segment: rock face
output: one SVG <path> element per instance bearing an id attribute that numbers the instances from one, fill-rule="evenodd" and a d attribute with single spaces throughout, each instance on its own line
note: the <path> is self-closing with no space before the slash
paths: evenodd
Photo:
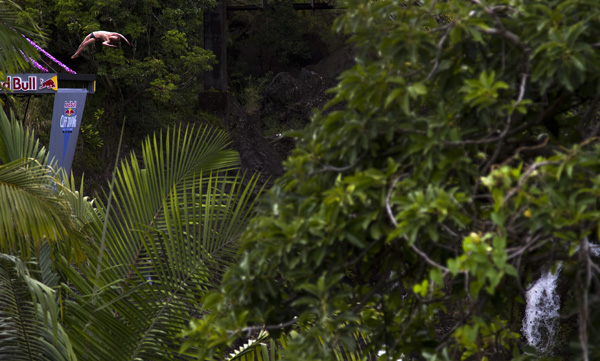
<path id="1" fill-rule="evenodd" d="M 282 162 L 289 154 L 295 145 L 294 139 L 280 134 L 265 134 L 265 124 L 278 126 L 283 129 L 295 129 L 303 127 L 310 122 L 314 109 L 323 107 L 332 96 L 325 91 L 336 85 L 339 74 L 354 64 L 352 48 L 347 45 L 333 52 L 326 58 L 314 65 L 308 66 L 297 71 L 281 72 L 275 75 L 264 91 L 264 96 L 260 106 L 251 112 L 246 112 L 235 99 L 232 101 L 230 118 L 226 123 L 232 138 L 234 148 L 239 152 L 242 159 L 242 166 L 250 171 L 260 171 L 262 182 L 267 182 L 280 176 L 283 172 Z"/>
<path id="2" fill-rule="evenodd" d="M 346 45 L 333 52 L 327 57 L 316 64 L 305 67 L 296 72 L 281 72 L 276 75 L 266 89 L 263 103 L 261 109 L 264 118 L 273 117 L 284 123 L 299 120 L 305 125 L 311 119 L 313 108 L 321 108 L 330 99 L 331 95 L 326 94 L 326 90 L 336 85 L 339 75 L 354 64 L 354 55 L 351 47 Z"/>
<path id="3" fill-rule="evenodd" d="M 340 74 L 354 65 L 355 61 L 355 56 L 353 47 L 351 45 L 347 44 L 335 50 L 328 56 L 316 64 L 307 66 L 307 69 L 315 72 L 329 82 L 333 81 L 334 84 Z"/>
<path id="4" fill-rule="evenodd" d="M 283 159 L 281 155 L 277 152 L 268 139 L 263 136 L 260 124 L 259 112 L 255 112 L 251 114 L 246 113 L 235 98 L 232 102 L 230 119 L 226 124 L 230 135 L 233 141 L 233 148 L 239 152 L 243 169 L 260 173 L 260 183 L 263 184 L 270 181 L 282 175 L 283 171 L 282 163 Z"/>
<path id="5" fill-rule="evenodd" d="M 295 76 L 288 72 L 283 72 L 279 73 L 272 79 L 271 83 L 267 86 L 261 108 L 262 118 L 267 119 L 271 121 L 280 123 L 282 128 L 286 128 L 285 123 L 289 123 L 289 128 L 293 128 L 306 125 L 310 120 L 314 108 L 318 108 L 324 105 L 328 98 L 325 92 L 327 88 L 324 79 L 318 74 L 304 68 Z"/>

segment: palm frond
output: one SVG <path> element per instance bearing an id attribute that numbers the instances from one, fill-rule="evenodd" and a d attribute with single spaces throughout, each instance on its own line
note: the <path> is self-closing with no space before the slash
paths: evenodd
<path id="1" fill-rule="evenodd" d="M 113 191 L 112 216 L 107 220 L 106 251 L 101 258 L 92 259 L 81 275 L 71 270 L 64 269 L 76 290 L 68 311 L 70 328 L 81 335 L 73 344 L 77 352 L 86 352 L 91 360 L 144 360 L 189 359 L 193 357 L 179 353 L 181 340 L 179 335 L 191 317 L 196 317 L 200 299 L 209 288 L 215 287 L 221 274 L 235 257 L 237 242 L 254 201 L 253 192 L 258 177 L 246 177 L 238 173 L 239 159 L 237 153 L 227 149 L 228 142 L 227 133 L 206 128 L 197 130 L 180 128 L 168 132 L 164 138 L 160 136 L 149 138 L 142 148 L 143 167 L 134 155 L 120 165 Z M 101 203 L 97 209 L 102 218 L 106 213 Z M 102 271 L 97 279 L 94 271 L 98 264 Z"/>
<path id="2" fill-rule="evenodd" d="M 80 238 L 72 218 L 69 204 L 58 197 L 52 186 L 56 180 L 50 174 L 46 166 L 33 159 L 23 159 L 14 161 L 0 166 L 0 252 L 19 255 L 25 259 L 30 258 L 32 249 L 37 250 L 45 239 L 53 243 L 62 242 L 67 246 L 71 246 L 75 240 Z"/>
<path id="3" fill-rule="evenodd" d="M 84 195 L 84 177 L 82 176 L 78 187 L 72 173 L 69 178 L 63 173 L 60 177 L 62 183 L 56 182 L 56 186 L 59 198 L 68 204 L 77 233 L 82 237 L 74 240 L 69 243 L 70 249 L 64 249 L 60 247 L 53 248 L 55 252 L 54 255 L 56 258 L 58 252 L 63 255 L 67 254 L 71 251 L 76 263 L 80 264 L 86 259 L 87 255 L 95 255 L 96 241 L 92 236 L 99 234 L 102 223 L 102 220 L 98 211 L 95 206 L 95 200 Z"/>
<path id="4" fill-rule="evenodd" d="M 233 351 L 225 361 L 267 361 L 275 359 L 274 353 L 269 353 L 267 342 L 269 338 L 268 332 L 262 330 L 255 339 L 250 339 L 244 344 Z M 276 347 L 273 343 L 271 346 Z"/>
<path id="5" fill-rule="evenodd" d="M 23 36 L 35 33 L 39 35 L 39 31 L 33 21 L 29 19 L 24 24 L 23 19 L 27 19 L 27 14 L 14 2 L 10 0 L 0 0 L 0 69 L 9 73 L 14 73 L 26 69 L 30 66 L 27 59 L 29 57 L 36 59 L 40 57 L 37 51 Z M 0 80 L 4 77 L 0 72 Z"/>
<path id="6" fill-rule="evenodd" d="M 138 239 L 138 242 L 132 242 L 126 251 L 114 255 L 122 258 L 111 260 L 113 264 L 122 266 L 123 276 L 130 271 L 129 265 L 135 264 L 142 247 L 141 239 L 137 233 L 140 226 L 161 227 L 164 223 L 165 200 L 169 203 L 169 195 L 174 192 L 182 197 L 189 197 L 186 190 L 193 189 L 201 189 L 208 178 L 197 175 L 215 170 L 226 172 L 239 165 L 239 157 L 236 152 L 226 149 L 229 141 L 226 133 L 206 127 L 197 131 L 190 128 L 169 131 L 165 137 L 157 136 L 148 139 L 143 146 L 142 151 L 143 169 L 133 153 L 129 161 L 123 162 L 117 173 L 117 180 L 113 194 L 113 208 L 115 216 L 109 219 L 111 232 L 118 232 L 128 239 Z M 186 202 L 193 202 L 197 205 L 202 204 L 202 199 L 193 199 L 186 198 Z"/>
<path id="7" fill-rule="evenodd" d="M 3 254 L 0 254 L 0 359 L 39 361 L 53 360 L 64 361 L 76 359 L 67 336 L 57 321 L 57 306 L 55 302 L 54 292 L 50 288 L 30 277 L 29 273 L 24 263 L 16 257 Z"/>
<path id="8" fill-rule="evenodd" d="M 82 261 L 85 255 L 82 246 L 84 229 L 93 222 L 87 219 L 94 215 L 92 203 L 75 189 L 71 189 L 68 182 L 64 185 L 57 181 L 57 176 L 46 166 L 47 154 L 45 148 L 40 146 L 34 133 L 26 129 L 11 115 L 10 120 L 0 109 L 0 252 L 17 255 L 28 261 L 33 252 L 37 253 L 43 243 L 47 241 L 51 243 L 53 252 L 69 255 L 73 253 L 76 260 Z"/>
<path id="9" fill-rule="evenodd" d="M 0 108 L 0 164 L 4 164 L 21 159 L 35 158 L 40 164 L 46 164 L 47 154 L 45 147 L 39 145 L 39 141 L 33 132 L 23 127 L 20 122 L 16 121 L 13 114 L 10 114 L 10 119 Z"/>
<path id="10" fill-rule="evenodd" d="M 293 340 L 298 334 L 295 330 L 288 334 L 281 334 L 278 340 L 273 339 L 266 330 L 261 330 L 257 337 L 246 342 L 240 347 L 231 352 L 226 361 L 272 361 L 282 359 L 281 351 L 289 347 L 289 342 Z M 331 349 L 337 361 L 355 361 L 369 359 L 371 358 L 365 348 L 361 347 L 352 349 L 341 343 L 339 343 Z M 354 337 L 358 345 L 364 345 L 368 344 L 368 337 L 364 334 L 357 331 Z"/>

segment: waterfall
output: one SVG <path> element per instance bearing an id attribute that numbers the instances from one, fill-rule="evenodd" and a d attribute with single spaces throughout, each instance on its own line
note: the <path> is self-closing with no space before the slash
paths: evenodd
<path id="1" fill-rule="evenodd" d="M 528 344 L 534 347 L 541 353 L 546 354 L 550 352 L 554 343 L 555 330 L 558 324 L 560 301 L 558 294 L 556 292 L 557 279 L 561 269 L 560 263 L 555 272 L 547 271 L 536 281 L 535 281 L 526 294 L 526 303 L 525 316 L 523 320 L 522 329 Z"/>
<path id="2" fill-rule="evenodd" d="M 598 244 L 589 244 L 589 249 L 591 254 L 596 257 L 600 257 L 600 245 Z"/>
<path id="3" fill-rule="evenodd" d="M 525 316 L 523 320 L 522 327 L 523 333 L 529 345 L 537 349 L 540 353 L 545 354 L 551 352 L 554 343 L 555 331 L 558 324 L 559 316 L 560 300 L 559 296 L 556 292 L 557 281 L 562 265 L 559 263 L 554 273 L 550 271 L 544 272 L 540 278 L 532 284 L 526 294 L 526 303 Z M 589 252 L 594 257 L 600 257 L 600 244 L 587 243 Z M 587 237 L 583 242 L 588 242 Z"/>

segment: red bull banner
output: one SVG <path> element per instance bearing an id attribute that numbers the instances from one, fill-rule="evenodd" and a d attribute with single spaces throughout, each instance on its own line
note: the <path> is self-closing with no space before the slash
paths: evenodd
<path id="1" fill-rule="evenodd" d="M 59 88 L 54 97 L 54 105 L 52 119 L 52 123 L 49 146 L 48 150 L 49 154 L 49 163 L 57 168 L 60 167 L 68 174 L 70 173 L 75 151 L 83 113 L 88 92 L 88 89 L 83 89 Z"/>
<path id="2" fill-rule="evenodd" d="M 28 94 L 55 93 L 58 89 L 58 80 L 57 74 L 49 73 L 39 74 L 41 73 L 33 73 L 29 74 L 18 74 L 6 75 L 6 79 L 3 81 L 0 80 L 0 87 L 5 93 Z"/>
<path id="3" fill-rule="evenodd" d="M 60 119 L 60 126 L 64 132 L 71 132 L 77 125 L 76 108 L 77 110 L 77 101 L 65 101 L 64 104 L 63 114 Z"/>

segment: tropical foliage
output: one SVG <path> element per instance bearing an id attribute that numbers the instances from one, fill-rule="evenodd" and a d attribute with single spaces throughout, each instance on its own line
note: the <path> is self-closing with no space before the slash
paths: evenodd
<path id="1" fill-rule="evenodd" d="M 57 245 L 57 249 L 70 257 L 72 252 L 79 250 L 78 242 L 82 240 L 78 230 L 78 226 L 72 216 L 72 210 L 67 200 L 56 197 L 56 192 L 53 188 L 57 178 L 46 167 L 47 153 L 31 131 L 24 129 L 20 123 L 7 117 L 4 112 L 0 112 L 0 252 L 17 255 L 27 262 L 38 251 L 43 243 L 50 242 Z"/>
<path id="2" fill-rule="evenodd" d="M 26 40 L 25 36 L 40 35 L 39 29 L 37 26 L 16 3 L 10 0 L 0 0 L 0 79 L 4 79 L 5 75 L 29 68 L 28 62 L 32 59 L 38 59 L 39 55 L 33 46 Z"/>
<path id="3" fill-rule="evenodd" d="M 0 320 L 19 321 L 19 327 L 0 328 L 1 356 L 14 357 L 14 349 L 33 359 L 134 360 L 254 358 L 258 359 L 323 360 L 360 356 L 364 359 L 490 360 L 554 358 L 585 361 L 599 358 L 600 291 L 599 238 L 600 151 L 598 118 L 600 11 L 593 0 L 547 1 L 492 0 L 403 2 L 382 0 L 344 3 L 346 11 L 336 24 L 356 45 L 356 65 L 341 77 L 332 101 L 299 136 L 299 145 L 285 164 L 287 172 L 264 197 L 257 215 L 245 226 L 254 204 L 255 178 L 240 175 L 238 155 L 227 149 L 227 136 L 211 129 L 172 128 L 147 139 L 141 150 L 122 161 L 115 172 L 106 197 L 92 201 L 70 180 L 62 184 L 38 171 L 41 154 L 23 132 L 23 143 L 2 138 L 0 176 L 4 182 L 2 218 L 15 209 L 31 229 L 4 220 L 4 253 L 20 253 L 0 256 Z M 531 283 L 547 272 L 559 273 L 560 312 L 558 337 L 545 355 L 521 335 L 527 290 Z M 51 221 L 30 206 L 40 199 L 59 210 Z M 117 67 L 105 68 L 107 89 L 119 75 Z M 116 3 L 96 2 L 110 13 Z M 8 134 L 18 134 L 15 123 L 8 123 Z M 104 55 L 109 59 L 126 61 L 117 53 Z M 17 257 L 28 256 L 28 272 Z M 7 148 L 28 149 L 26 157 Z M 540 332 L 552 341 L 549 329 Z"/>
<path id="4" fill-rule="evenodd" d="M 149 138 L 142 148 L 142 165 L 134 154 L 119 167 L 109 201 L 106 205 L 98 205 L 98 214 L 105 224 L 94 224 L 91 230 L 94 240 L 87 254 L 94 254 L 84 268 L 63 268 L 65 279 L 69 280 L 70 286 L 65 292 L 70 300 L 65 303 L 65 321 L 78 337 L 72 341 L 77 354 L 91 360 L 161 360 L 179 357 L 181 332 L 187 319 L 195 314 L 203 294 L 217 284 L 223 271 L 232 260 L 237 248 L 237 238 L 251 207 L 256 178 L 240 175 L 236 169 L 239 159 L 236 153 L 227 149 L 227 134 L 205 128 L 195 132 L 191 128 L 170 130 L 164 137 Z"/>
<path id="5" fill-rule="evenodd" d="M 51 259 L 59 253 L 68 259 L 80 249 L 81 236 L 77 224 L 74 220 L 71 205 L 65 197 L 58 197 L 53 185 L 59 178 L 46 167 L 47 154 L 45 148 L 40 146 L 33 133 L 24 129 L 11 115 L 10 119 L 0 110 L 0 294 L 0 356 L 16 360 L 75 360 L 68 336 L 59 322 L 59 306 L 54 287 L 58 285 L 58 278 L 54 272 Z"/>
<path id="6" fill-rule="evenodd" d="M 339 345 L 353 351 L 362 345 L 354 335 L 358 332 L 369 336 L 363 358 L 385 353 L 385 359 L 470 360 L 539 359 L 542 355 L 521 334 L 526 289 L 546 272 L 559 272 L 560 330 L 550 353 L 554 358 L 591 360 L 600 357 L 597 327 L 599 323 L 600 270 L 597 257 L 600 150 L 597 111 L 598 102 L 600 14 L 593 1 L 380 1 L 345 1 L 346 10 L 336 27 L 350 36 L 356 48 L 356 65 L 342 76 L 329 108 L 317 114 L 286 164 L 287 172 L 270 191 L 242 239 L 240 262 L 228 270 L 220 289 L 204 297 L 204 316 L 190 324 L 185 345 L 200 346 L 199 359 L 222 359 L 229 348 L 259 329 L 265 329 L 274 340 L 283 335 L 289 341 L 284 351 L 287 360 L 332 360 Z M 541 330 L 550 339 L 552 332 Z"/>
<path id="7" fill-rule="evenodd" d="M 58 322 L 57 307 L 54 291 L 48 286 L 32 277 L 26 265 L 18 257 L 0 254 L 0 355 L 5 358 L 9 356 L 11 360 L 37 360 L 41 361 L 54 360 L 76 360 L 66 334 Z"/>
<path id="8" fill-rule="evenodd" d="M 16 247 L 6 241 L 1 251 L 21 256 L 30 251 L 29 274 L 15 255 L 2 257 L 3 277 L 0 298 L 10 306 L 0 308 L 0 319 L 24 323 L 22 334 L 12 338 L 15 329 L 2 327 L 0 339 L 8 347 L 0 347 L 0 357 L 13 357 L 15 352 L 26 359 L 135 360 L 190 359 L 184 354 L 180 354 L 180 334 L 190 317 L 198 316 L 199 301 L 206 291 L 216 287 L 223 272 L 235 258 L 238 238 L 260 189 L 256 189 L 256 178 L 239 173 L 239 156 L 229 148 L 227 133 L 206 128 L 173 128 L 148 140 L 143 145 L 139 157 L 134 153 L 117 168 L 106 203 L 84 197 L 82 188 L 76 189 L 72 180 L 49 176 L 49 170 L 35 159 L 25 156 L 1 166 L 3 204 L 2 217 L 6 218 L 13 214 L 22 217 L 23 228 L 7 222 L 1 224 L 5 240 L 18 239 Z M 2 115 L 2 127 L 9 134 L 20 134 L 30 142 L 33 138 L 25 135 L 19 125 Z M 8 136 L 2 139 L 0 149 L 16 148 L 23 145 Z M 49 226 L 58 227 L 67 222 L 80 237 L 76 238 Z M 44 160 L 45 152 L 29 145 L 30 154 L 39 154 Z M 36 337 L 41 344 L 31 348 L 30 337 Z M 45 213 L 58 215 L 47 221 Z M 58 218 L 65 213 L 66 219 Z"/>

